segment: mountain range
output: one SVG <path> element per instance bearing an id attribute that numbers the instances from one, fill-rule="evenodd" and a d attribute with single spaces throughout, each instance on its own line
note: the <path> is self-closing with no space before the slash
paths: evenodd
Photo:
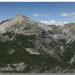
<path id="1" fill-rule="evenodd" d="M 64 72 L 75 72 L 75 40 L 75 23 L 70 23 L 62 25 L 64 26 L 58 25 L 47 25 L 42 23 L 36 22 L 32 20 L 28 17 L 24 15 L 16 15 L 15 17 L 11 17 L 10 19 L 5 20 L 0 23 L 0 72 L 25 72 L 23 73 L 32 72 Z"/>

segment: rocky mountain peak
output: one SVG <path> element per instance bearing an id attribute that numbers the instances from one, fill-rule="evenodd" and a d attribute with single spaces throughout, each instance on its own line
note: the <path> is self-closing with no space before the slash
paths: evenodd
<path id="1" fill-rule="evenodd" d="M 30 20 L 29 19 L 27 16 L 19 14 L 16 15 L 16 16 L 12 18 L 12 19 L 24 21 L 26 20 Z"/>
<path id="2" fill-rule="evenodd" d="M 27 16 L 18 14 L 19 15 L 17 15 L 13 17 L 8 20 L 4 21 L 0 24 L 0 31 L 1 33 L 5 33 L 7 31 L 16 31 L 17 30 L 19 32 L 24 32 L 25 34 L 25 32 L 29 33 L 32 32 L 30 33 L 34 32 L 34 33 L 38 31 L 39 31 L 39 27 L 36 25 L 35 21 L 33 21 L 28 17 Z"/>

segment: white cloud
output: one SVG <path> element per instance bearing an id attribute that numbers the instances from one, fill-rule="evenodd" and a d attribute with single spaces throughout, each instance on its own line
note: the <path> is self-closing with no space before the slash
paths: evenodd
<path id="1" fill-rule="evenodd" d="M 61 16 L 68 17 L 75 17 L 75 12 L 70 12 L 72 13 L 62 13 Z"/>
<path id="2" fill-rule="evenodd" d="M 35 14 L 31 14 L 35 17 L 45 17 L 50 15 L 51 14 L 39 13 L 33 13 Z"/>
<path id="3" fill-rule="evenodd" d="M 63 25 L 69 22 L 65 21 L 58 21 L 52 20 L 48 21 L 50 20 L 43 21 L 42 19 L 41 23 L 47 24 L 50 25 L 54 24 L 55 25 Z"/>
<path id="4" fill-rule="evenodd" d="M 52 21 L 45 20 L 47 21 L 42 20 L 41 23 L 50 24 L 55 24 L 57 22 L 54 20 L 50 20 Z"/>
<path id="5" fill-rule="evenodd" d="M 68 16 L 68 13 L 62 13 L 61 16 Z"/>
<path id="6" fill-rule="evenodd" d="M 41 14 L 34 14 L 32 15 L 36 17 L 41 16 Z"/>

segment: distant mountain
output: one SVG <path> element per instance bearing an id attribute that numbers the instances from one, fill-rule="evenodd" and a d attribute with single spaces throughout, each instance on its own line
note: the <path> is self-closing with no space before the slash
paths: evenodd
<path id="1" fill-rule="evenodd" d="M 60 25 L 61 26 L 52 25 L 48 25 L 41 23 L 33 21 L 29 18 L 23 15 L 16 15 L 16 16 L 1 22 L 0 25 L 0 71 L 3 72 L 75 72 L 75 65 L 74 67 L 75 61 L 75 24 L 73 23 L 66 24 L 62 26 Z"/>

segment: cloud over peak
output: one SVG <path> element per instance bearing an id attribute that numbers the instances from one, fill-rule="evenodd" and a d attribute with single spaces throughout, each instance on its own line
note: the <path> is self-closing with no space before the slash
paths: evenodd
<path id="1" fill-rule="evenodd" d="M 45 21 L 41 20 L 41 24 L 42 23 L 50 25 L 54 24 L 55 25 L 63 25 L 69 23 L 66 21 L 61 21 L 49 20 L 51 21 L 47 20 Z"/>

